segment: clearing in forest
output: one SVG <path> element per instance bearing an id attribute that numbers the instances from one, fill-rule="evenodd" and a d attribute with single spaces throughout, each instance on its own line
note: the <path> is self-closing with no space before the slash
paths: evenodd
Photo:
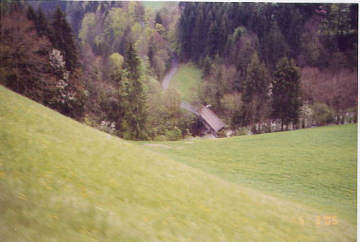
<path id="1" fill-rule="evenodd" d="M 199 98 L 199 93 L 202 76 L 201 70 L 196 67 L 195 66 L 195 65 L 191 63 L 186 63 L 188 64 L 180 64 L 178 69 L 174 76 L 172 78 L 170 82 L 170 87 L 174 88 L 178 91 L 180 95 L 182 100 L 189 102 L 197 101 Z"/>

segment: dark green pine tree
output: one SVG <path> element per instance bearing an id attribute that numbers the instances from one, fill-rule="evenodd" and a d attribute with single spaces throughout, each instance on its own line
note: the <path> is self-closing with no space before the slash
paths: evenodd
<path id="1" fill-rule="evenodd" d="M 123 78 L 120 82 L 120 104 L 122 107 L 123 112 L 122 123 L 122 129 L 125 131 L 127 138 L 136 139 L 144 139 L 146 135 L 145 125 L 146 119 L 146 99 L 141 78 L 140 60 L 132 43 L 129 43 L 127 50 L 126 48 L 124 66 L 127 72 L 126 78 Z"/>
<path id="2" fill-rule="evenodd" d="M 192 51 L 192 44 L 193 26 L 196 19 L 195 16 L 194 11 L 196 10 L 195 3 L 188 3 L 188 2 L 183 4 L 184 8 L 183 12 L 181 15 L 179 22 L 179 36 L 181 51 L 181 57 L 185 59 L 186 60 L 190 59 L 192 56 L 191 49 Z"/>
<path id="3" fill-rule="evenodd" d="M 151 45 L 150 44 L 148 52 L 148 56 L 151 68 L 152 67 L 154 67 L 154 47 L 155 46 Z"/>
<path id="4" fill-rule="evenodd" d="M 65 58 L 66 63 L 66 67 L 69 71 L 73 71 L 78 65 L 77 52 L 73 36 L 72 30 L 70 26 L 66 20 L 65 15 L 59 7 L 57 7 L 52 24 L 52 28 L 51 41 L 56 49 L 59 49 L 63 54 Z"/>
<path id="5" fill-rule="evenodd" d="M 200 59 L 201 54 L 203 53 L 205 36 L 201 34 L 204 28 L 203 24 L 204 22 L 204 17 L 199 7 L 199 10 L 192 27 L 191 49 L 191 57 L 193 61 L 197 63 Z"/>
<path id="6" fill-rule="evenodd" d="M 28 6 L 27 13 L 26 12 L 27 16 L 28 19 L 36 24 L 37 20 L 37 16 L 33 8 L 31 7 L 33 6 Z"/>
<path id="7" fill-rule="evenodd" d="M 214 57 L 217 53 L 218 49 L 218 36 L 217 38 L 218 28 L 216 22 L 213 22 L 210 27 L 207 40 L 207 53 L 208 53 L 210 57 Z"/>
<path id="8" fill-rule="evenodd" d="M 50 30 L 48 21 L 44 13 L 40 7 L 39 7 L 37 16 L 37 20 L 36 25 L 37 31 L 40 37 L 45 36 L 49 38 L 50 40 Z"/>
<path id="9" fill-rule="evenodd" d="M 298 118 L 299 109 L 301 105 L 300 94 L 300 75 L 295 65 L 294 61 L 284 57 L 277 64 L 272 83 L 272 109 L 273 107 L 272 117 L 281 119 L 281 128 L 283 131 L 283 125 L 292 122 L 296 122 Z"/>
<path id="10" fill-rule="evenodd" d="M 124 66 L 128 72 L 128 78 L 132 80 L 137 81 L 139 80 L 141 75 L 140 66 L 140 60 L 133 45 L 134 44 L 130 42 L 128 45 L 128 46 L 125 53 L 125 59 Z"/>
<path id="11" fill-rule="evenodd" d="M 243 121 L 244 125 L 252 124 L 259 121 L 262 117 L 263 119 L 265 115 L 264 113 L 267 106 L 268 98 L 269 80 L 270 78 L 267 69 L 263 63 L 261 63 L 256 53 L 254 53 L 248 66 L 247 69 L 246 79 L 243 82 L 243 88 L 242 98 L 244 103 L 243 116 Z"/>
<path id="12" fill-rule="evenodd" d="M 50 31 L 48 21 L 43 12 L 41 8 L 39 6 L 38 13 L 37 15 L 31 6 L 29 6 L 27 10 L 27 18 L 34 23 L 34 25 L 38 35 L 41 37 L 45 36 L 49 38 L 50 38 Z"/>
<path id="13" fill-rule="evenodd" d="M 255 52 L 252 56 L 251 60 L 247 68 L 246 77 L 246 78 L 243 83 L 243 101 L 246 103 L 250 101 L 255 95 L 262 98 L 265 98 L 268 91 L 269 79 L 268 71 L 267 70 L 264 63 L 260 63 L 260 61 L 257 54 Z"/>
<path id="14" fill-rule="evenodd" d="M 163 22 L 159 12 L 156 13 L 155 23 L 158 24 L 163 24 Z"/>

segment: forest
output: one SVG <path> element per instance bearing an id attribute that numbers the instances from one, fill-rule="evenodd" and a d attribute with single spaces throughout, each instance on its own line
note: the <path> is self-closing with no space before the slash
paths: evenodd
<path id="1" fill-rule="evenodd" d="M 248 3 L 170 2 L 159 8 L 152 8 L 141 2 L 83 1 L 15 1 L 5 0 L 0 3 L 0 84 L 78 121 L 120 137 L 133 140 L 175 140 L 197 135 L 201 125 L 194 115 L 181 108 L 181 96 L 175 88 L 161 89 L 161 81 L 171 67 L 172 60 L 176 59 L 182 63 L 192 63 L 202 71 L 201 83 L 195 105 L 211 105 L 212 110 L 239 136 L 245 128 L 254 133 L 272 132 L 267 124 L 272 120 L 280 120 L 282 130 L 290 127 L 299 128 L 357 121 L 358 21 L 358 5 L 342 3 L 296 3 Z"/>

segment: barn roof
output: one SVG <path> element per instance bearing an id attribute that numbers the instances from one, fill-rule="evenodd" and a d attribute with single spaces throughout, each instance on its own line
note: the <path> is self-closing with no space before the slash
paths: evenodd
<path id="1" fill-rule="evenodd" d="M 212 112 L 209 108 L 202 106 L 198 111 L 198 113 L 207 124 L 216 132 L 217 132 L 223 128 L 224 128 L 225 125 L 224 122 L 217 117 L 214 112 Z"/>

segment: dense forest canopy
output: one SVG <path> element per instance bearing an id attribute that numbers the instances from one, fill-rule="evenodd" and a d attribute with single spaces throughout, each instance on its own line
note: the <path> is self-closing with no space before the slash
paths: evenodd
<path id="1" fill-rule="evenodd" d="M 229 128 L 249 127 L 255 132 L 268 132 L 266 128 L 259 128 L 258 124 L 280 119 L 283 126 L 291 123 L 297 127 L 303 127 L 305 119 L 311 119 L 314 124 L 321 125 L 334 122 L 342 123 L 347 115 L 357 113 L 357 91 L 358 5 L 342 3 L 331 4 L 323 3 L 224 3 L 192 2 L 168 3 L 159 9 L 153 9 L 140 2 L 87 1 L 6 1 L 1 2 L 0 78 L 3 85 L 57 110 L 62 113 L 110 133 L 129 139 L 177 139 L 198 133 L 199 123 L 193 115 L 180 108 L 181 99 L 176 89 L 162 90 L 160 82 L 171 67 L 172 60 L 177 57 L 182 63 L 191 62 L 201 69 L 203 76 L 196 103 L 204 105 L 211 104 L 213 109 L 227 124 Z"/>
<path id="2" fill-rule="evenodd" d="M 273 95 L 271 101 L 267 96 L 267 89 L 277 90 L 272 84 L 276 83 L 278 69 L 277 64 L 284 58 L 293 59 L 293 65 L 297 66 L 301 81 L 294 82 L 295 97 L 300 96 L 292 102 L 296 108 L 294 113 L 287 113 L 288 122 L 298 120 L 300 113 L 299 101 L 305 104 L 313 104 L 318 102 L 328 105 L 330 109 L 338 114 L 357 106 L 357 70 L 358 4 L 312 4 L 260 3 L 179 3 L 182 11 L 178 26 L 180 55 L 184 61 L 193 61 L 203 68 L 206 79 L 204 101 L 213 104 L 218 113 L 226 112 L 226 97 L 237 92 L 243 97 L 237 100 L 242 107 L 242 111 L 235 112 L 232 121 L 233 125 L 246 125 L 266 119 L 280 107 L 275 101 L 280 93 Z M 303 89 L 295 88 L 299 84 Z M 224 82 L 219 85 L 219 78 Z M 283 106 L 289 106 L 287 101 Z M 282 101 L 287 100 L 281 96 Z M 229 79 L 228 83 L 223 81 Z"/>

